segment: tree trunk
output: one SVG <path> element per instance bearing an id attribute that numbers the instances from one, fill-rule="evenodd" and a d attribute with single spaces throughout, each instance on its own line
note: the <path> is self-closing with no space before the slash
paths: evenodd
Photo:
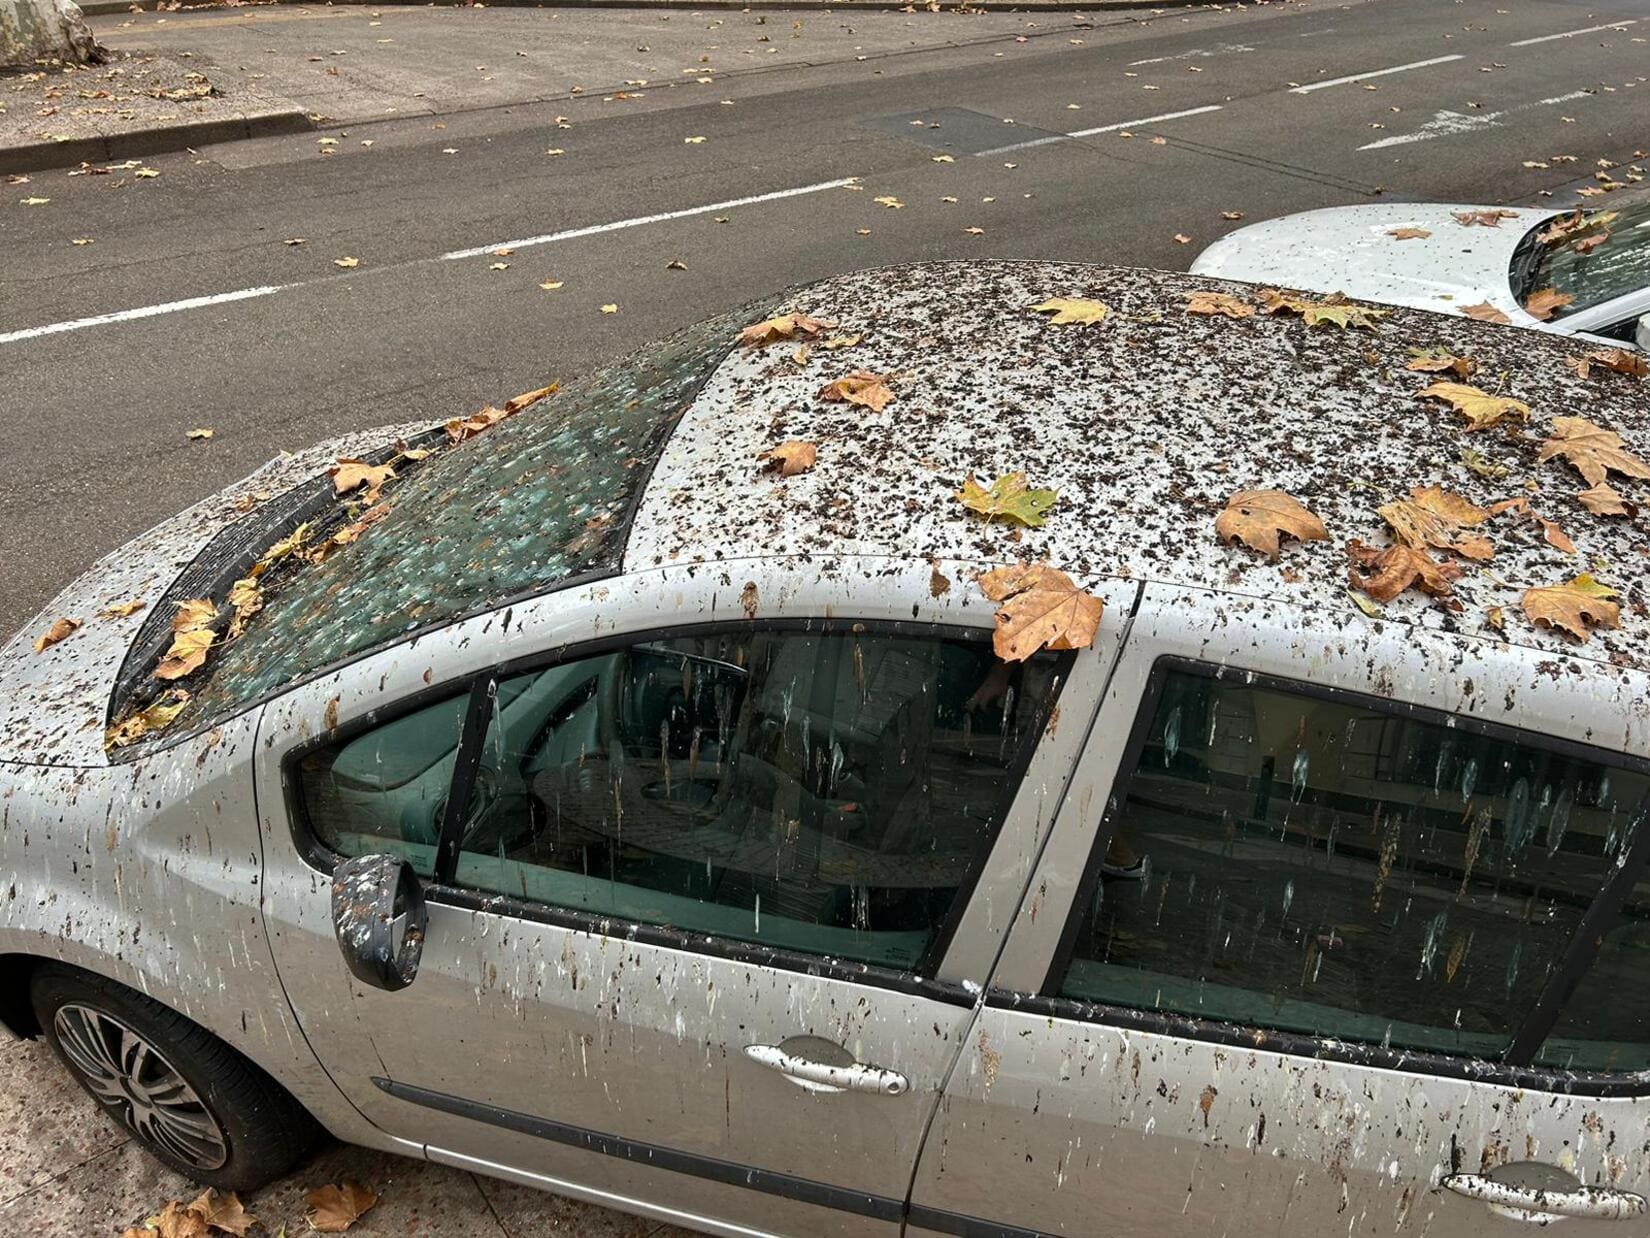
<path id="1" fill-rule="evenodd" d="M 70 0 L 0 0 L 0 70 L 32 67 L 37 60 L 51 58 L 74 63 L 94 62 L 100 58 L 100 49 L 78 6 Z"/>

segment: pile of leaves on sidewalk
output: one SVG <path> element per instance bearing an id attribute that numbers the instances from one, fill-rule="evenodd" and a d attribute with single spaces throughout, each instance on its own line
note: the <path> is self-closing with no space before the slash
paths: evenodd
<path id="1" fill-rule="evenodd" d="M 53 64 L 25 73 L 0 78 L 0 144 L 66 140 L 104 132 L 229 115 L 233 110 L 216 84 L 204 74 L 169 56 L 112 52 L 107 63 L 96 65 Z"/>
<path id="2" fill-rule="evenodd" d="M 121 1238 L 212 1238 L 225 1234 L 246 1238 L 254 1227 L 266 1228 L 258 1218 L 247 1211 L 235 1192 L 220 1193 L 210 1187 L 188 1204 L 173 1199 L 140 1226 L 127 1227 Z M 308 1230 L 325 1233 L 344 1233 L 379 1202 L 379 1196 L 371 1189 L 347 1178 L 341 1186 L 328 1184 L 303 1196 L 308 1209 L 304 1218 Z M 276 1232 L 275 1238 L 285 1238 L 287 1231 L 284 1225 Z"/>

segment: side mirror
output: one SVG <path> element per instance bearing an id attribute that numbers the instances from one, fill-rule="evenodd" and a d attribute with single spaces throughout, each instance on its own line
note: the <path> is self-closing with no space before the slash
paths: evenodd
<path id="1" fill-rule="evenodd" d="M 428 918 L 421 887 L 411 864 L 397 856 L 375 854 L 345 860 L 334 869 L 331 907 L 336 937 L 348 969 L 360 982 L 391 992 L 410 986 L 418 971 Z"/>

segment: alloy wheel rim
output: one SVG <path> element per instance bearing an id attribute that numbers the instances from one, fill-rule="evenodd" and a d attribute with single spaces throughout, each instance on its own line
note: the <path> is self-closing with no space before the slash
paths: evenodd
<path id="1" fill-rule="evenodd" d="M 219 1122 L 185 1078 L 158 1049 L 122 1021 L 102 1011 L 74 1002 L 60 1007 L 53 1018 L 54 1034 L 68 1064 L 95 1097 L 146 1145 L 201 1171 L 220 1168 L 228 1159 L 227 1142 Z"/>

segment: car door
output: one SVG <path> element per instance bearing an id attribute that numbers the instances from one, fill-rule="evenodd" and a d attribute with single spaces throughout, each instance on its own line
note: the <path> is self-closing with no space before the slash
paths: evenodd
<path id="1" fill-rule="evenodd" d="M 898 1233 L 917 1151 L 1101 694 L 1137 587 L 1099 584 L 1111 605 L 1095 648 L 1006 666 L 991 655 L 991 607 L 962 587 L 967 565 L 937 563 L 832 574 L 780 561 L 723 571 L 673 568 L 579 585 L 376 656 L 289 693 L 266 710 L 257 765 L 268 877 L 266 914 L 281 975 L 300 1026 L 343 1091 L 380 1128 L 424 1144 L 430 1158 L 725 1233 Z M 343 857 L 387 853 L 406 858 L 420 875 L 428 919 L 416 978 L 394 993 L 350 978 L 329 915 L 333 868 Z"/>
<path id="2" fill-rule="evenodd" d="M 1641 1197 L 1650 1193 L 1650 1003 L 1642 979 L 1650 912 L 1646 675 L 1572 658 L 1562 674 L 1548 654 L 1502 642 L 1280 608 L 1246 598 L 1150 585 L 1016 926 L 925 1144 L 913 1190 L 912 1233 L 959 1233 L 958 1215 L 992 1226 L 966 1232 L 1156 1238 L 1426 1234 L 1471 1238 L 1509 1233 L 1508 1218 L 1546 1223 L 1570 1215 L 1575 1233 L 1650 1233 Z"/>

